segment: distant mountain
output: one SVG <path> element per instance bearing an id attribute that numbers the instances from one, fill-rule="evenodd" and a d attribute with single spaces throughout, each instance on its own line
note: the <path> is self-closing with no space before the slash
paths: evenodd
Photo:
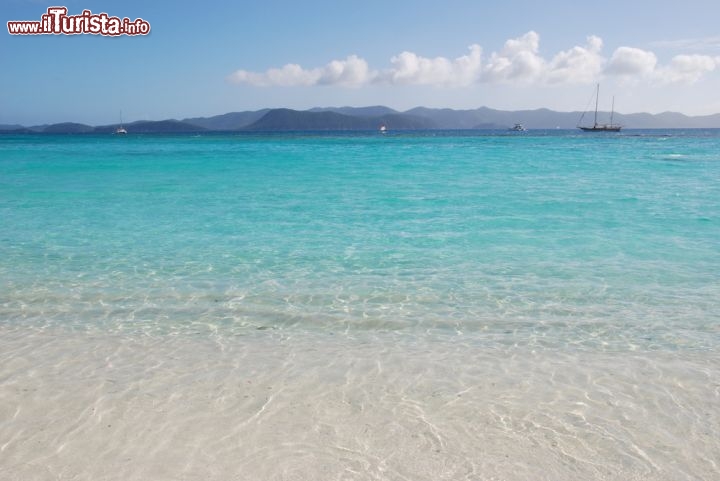
<path id="1" fill-rule="evenodd" d="M 577 127 L 579 121 L 583 118 L 584 123 L 591 123 L 594 113 L 585 113 L 583 117 L 583 112 L 558 112 L 547 109 L 512 111 L 502 111 L 483 107 L 471 110 L 433 109 L 420 107 L 404 112 L 433 120 L 441 129 L 478 129 L 493 125 L 507 128 L 517 123 L 521 123 L 528 129 L 572 129 Z M 706 116 L 690 117 L 682 114 L 668 112 L 656 115 L 644 113 L 634 114 L 614 114 L 613 121 L 631 129 L 674 128 L 720 128 L 720 114 Z M 598 112 L 598 119 L 602 122 L 609 122 L 610 112 Z"/>
<path id="2" fill-rule="evenodd" d="M 288 109 L 272 109 L 261 118 L 243 130 L 260 131 L 296 131 L 307 130 L 330 131 L 375 130 L 382 124 L 387 125 L 390 130 L 416 130 L 437 128 L 431 120 L 404 114 L 391 114 L 368 117 L 343 114 L 331 111 L 300 111 Z"/>
<path id="3" fill-rule="evenodd" d="M 183 119 L 183 122 L 201 127 L 208 130 L 219 131 L 229 131 L 241 129 L 257 121 L 271 109 L 263 109 L 256 111 L 249 111 L 228 113 L 211 117 L 200 117 Z"/>
<path id="4" fill-rule="evenodd" d="M 323 107 L 325 108 L 318 107 L 307 110 L 311 112 L 333 112 L 351 116 L 368 117 L 378 117 L 386 115 L 398 114 L 399 112 L 388 107 L 382 106 L 369 106 L 367 107 Z"/>
<path id="5" fill-rule="evenodd" d="M 390 131 L 404 130 L 463 129 L 507 129 L 519 122 L 529 129 L 575 129 L 582 117 L 583 124 L 591 124 L 594 113 L 570 112 L 558 112 L 547 109 L 504 111 L 482 107 L 475 109 L 460 110 L 419 107 L 403 112 L 382 106 L 363 107 L 320 107 L 302 111 L 287 109 L 263 109 L 255 111 L 233 112 L 217 116 L 188 118 L 183 120 L 139 121 L 125 125 L 129 133 L 178 133 L 212 131 L 296 131 L 310 130 L 331 131 L 375 130 L 384 123 Z M 613 121 L 622 125 L 627 129 L 709 128 L 720 128 L 720 114 L 693 117 L 671 111 L 658 114 L 639 113 L 627 114 L 615 113 Z M 78 123 L 66 122 L 57 124 L 26 127 L 15 124 L 0 124 L 0 133 L 113 133 L 118 124 L 94 127 Z M 598 112 L 598 121 L 609 122 L 609 112 Z"/>
<path id="6" fill-rule="evenodd" d="M 171 119 L 160 121 L 138 121 L 125 125 L 126 130 L 130 133 L 190 133 L 194 132 L 205 131 L 206 129 L 202 127 L 177 120 Z M 117 125 L 96 127 L 92 132 L 99 133 L 114 133 Z"/>
<path id="7" fill-rule="evenodd" d="M 615 116 L 622 125 L 632 128 L 636 125 L 642 126 L 640 128 L 720 128 L 720 114 L 690 117 L 683 114 L 672 112 L 665 112 L 655 115 L 644 113 L 640 113 Z"/>
<path id="8" fill-rule="evenodd" d="M 569 113 L 551 111 L 547 109 L 516 111 L 502 111 L 483 107 L 471 110 L 435 109 L 419 107 L 406 112 L 434 120 L 442 129 L 472 129 L 495 128 L 505 129 L 511 127 L 516 123 L 522 123 L 526 128 L 535 129 L 561 128 L 566 129 L 575 128 L 582 113 L 573 112 Z"/>
<path id="9" fill-rule="evenodd" d="M 0 126 L 0 132 L 7 133 L 33 133 L 56 134 L 81 134 L 98 133 L 103 134 L 114 133 L 117 127 L 117 124 L 95 127 L 78 123 L 66 122 L 62 123 L 25 127 L 13 125 L 7 126 Z M 162 121 L 139 121 L 124 125 L 129 133 L 180 133 L 206 131 L 204 128 L 184 122 L 173 120 L 166 120 Z"/>
<path id="10" fill-rule="evenodd" d="M 47 126 L 41 131 L 44 133 L 90 133 L 94 131 L 94 127 L 88 125 L 77 123 L 65 122 L 67 123 L 62 123 L 54 124 Z"/>
<path id="11" fill-rule="evenodd" d="M 0 132 L 7 133 L 37 133 L 60 134 L 81 134 L 92 133 L 96 128 L 85 124 L 69 122 L 65 122 L 63 123 L 38 125 L 29 127 L 15 126 L 10 126 L 16 128 L 4 128 L 7 126 L 0 126 Z"/>
<path id="12" fill-rule="evenodd" d="M 407 111 L 404 113 L 432 120 L 440 129 L 472 129 L 481 124 L 496 124 L 493 120 L 487 118 L 480 112 L 484 109 L 468 110 L 456 110 L 445 108 L 437 109 L 422 107 L 418 107 Z"/>
<path id="13" fill-rule="evenodd" d="M 30 129 L 25 127 L 15 128 L 4 128 L 0 127 L 0 134 L 25 134 L 36 133 L 38 132 L 34 132 Z"/>
<path id="14" fill-rule="evenodd" d="M 288 109 L 265 109 L 254 111 L 235 112 L 211 117 L 201 117 L 182 119 L 187 123 L 215 131 L 235 131 L 239 130 L 266 131 L 317 130 L 326 131 L 375 130 L 381 124 L 392 124 L 392 128 L 396 130 L 421 129 L 431 129 L 436 128 L 435 123 L 431 120 L 400 113 L 393 109 L 382 106 L 365 107 L 319 107 L 303 111 Z"/>
<path id="15" fill-rule="evenodd" d="M 382 106 L 360 108 L 347 107 L 335 108 L 317 108 L 306 111 L 297 111 L 286 109 L 275 109 L 268 112 L 256 122 L 245 127 L 250 130 L 372 130 L 384 122 L 390 130 L 463 129 L 507 129 L 518 123 L 522 123 L 527 129 L 575 129 L 582 117 L 584 123 L 591 123 L 594 113 L 570 112 L 559 112 L 546 109 L 511 111 L 502 111 L 484 107 L 469 110 L 439 109 L 419 107 L 403 112 L 398 112 Z M 674 128 L 720 128 L 720 114 L 692 117 L 677 113 L 667 112 L 655 115 L 646 113 L 630 114 L 615 113 L 613 121 L 631 129 Z M 609 122 L 610 112 L 598 112 L 598 121 Z M 345 118 L 350 116 L 356 120 Z"/>
<path id="16" fill-rule="evenodd" d="M 373 118 L 378 120 L 374 128 L 378 128 L 378 125 L 385 124 L 389 130 L 435 130 L 440 128 L 434 120 L 425 118 L 406 113 L 399 113 L 395 114 L 388 114 Z"/>
<path id="17" fill-rule="evenodd" d="M 39 132 L 43 132 L 46 128 L 51 127 L 51 124 L 42 124 L 44 125 L 40 125 L 32 126 L 27 128 L 28 131 L 37 133 Z"/>

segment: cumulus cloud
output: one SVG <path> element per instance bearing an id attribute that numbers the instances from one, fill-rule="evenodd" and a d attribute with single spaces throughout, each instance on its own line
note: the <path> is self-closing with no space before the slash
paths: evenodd
<path id="1" fill-rule="evenodd" d="M 546 80 L 550 83 L 590 83 L 596 81 L 601 74 L 605 60 L 601 54 L 603 44 L 602 39 L 596 36 L 588 36 L 586 46 L 576 46 L 569 50 L 561 52 L 555 55 L 548 65 Z"/>
<path id="2" fill-rule="evenodd" d="M 588 36 L 584 45 L 578 45 L 559 52 L 547 59 L 540 54 L 540 35 L 532 30 L 519 37 L 507 40 L 501 49 L 484 57 L 482 46 L 475 44 L 469 46 L 467 54 L 453 59 L 441 56 L 429 58 L 407 50 L 391 57 L 389 68 L 380 70 L 372 69 L 366 60 L 356 55 L 350 55 L 342 60 L 332 60 L 323 67 L 306 68 L 294 63 L 260 72 L 238 70 L 227 77 L 233 83 L 262 87 L 273 86 L 312 86 L 325 85 L 355 87 L 377 84 L 392 85 L 426 85 L 442 87 L 462 87 L 480 83 L 530 83 L 553 84 L 594 83 L 604 76 L 613 76 L 625 79 L 643 79 L 659 82 L 695 82 L 720 66 L 720 58 L 703 55 L 677 55 L 666 65 L 659 65 L 657 56 L 651 51 L 625 46 L 617 48 L 608 59 L 602 55 L 603 40 L 596 36 Z"/>
<path id="3" fill-rule="evenodd" d="M 355 55 L 351 55 L 342 61 L 333 61 L 327 64 L 320 74 L 317 83 L 322 84 L 354 86 L 359 86 L 364 84 L 376 77 L 376 73 L 370 71 L 368 64 L 364 59 L 360 58 Z"/>
<path id="4" fill-rule="evenodd" d="M 534 80 L 541 75 L 545 67 L 545 61 L 538 55 L 539 47 L 539 35 L 533 30 L 518 38 L 507 40 L 502 50 L 497 53 L 493 52 L 490 57 L 483 73 L 483 80 L 489 82 L 499 82 L 511 80 L 528 81 Z"/>
<path id="5" fill-rule="evenodd" d="M 354 86 L 361 86 L 372 80 L 377 74 L 371 71 L 366 61 L 354 55 L 350 55 L 344 60 L 336 60 L 329 62 L 324 68 L 306 69 L 297 64 L 287 64 L 281 68 L 272 68 L 263 73 L 259 73 L 242 70 L 238 70 L 229 76 L 230 82 L 247 84 L 255 86 L 281 86 L 285 87 L 294 86 L 329 85 Z"/>
<path id="6" fill-rule="evenodd" d="M 661 81 L 672 83 L 685 83 L 690 84 L 696 82 L 705 74 L 714 70 L 720 65 L 720 57 L 712 57 L 705 55 L 678 55 L 673 58 L 668 66 L 659 69 L 658 74 Z"/>
<path id="7" fill-rule="evenodd" d="M 384 72 L 379 81 L 394 84 L 436 85 L 455 86 L 465 86 L 477 82 L 481 71 L 481 56 L 482 50 L 479 45 L 470 45 L 470 54 L 451 60 L 444 57 L 426 58 L 411 52 L 403 52 L 391 58 L 392 67 Z"/>
<path id="8" fill-rule="evenodd" d="M 657 58 L 655 53 L 636 48 L 628 47 L 620 47 L 612 55 L 605 71 L 608 75 L 631 76 L 647 76 L 653 72 L 657 64 Z"/>
<path id="9" fill-rule="evenodd" d="M 312 85 L 317 81 L 317 76 L 314 72 L 305 70 L 300 65 L 294 64 L 288 64 L 280 68 L 273 68 L 264 73 L 256 73 L 243 70 L 239 70 L 230 75 L 229 79 L 236 83 L 244 83 L 255 86 L 269 86 L 274 85 L 279 86 Z"/>

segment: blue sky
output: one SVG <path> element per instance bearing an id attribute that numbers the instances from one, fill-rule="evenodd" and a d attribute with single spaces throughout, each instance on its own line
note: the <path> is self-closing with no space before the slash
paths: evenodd
<path id="1" fill-rule="evenodd" d="M 25 125 L 69 121 L 97 124 L 115 123 L 122 108 L 124 121 L 204 116 L 269 107 L 290 107 L 387 105 L 402 111 L 417 106 L 463 108 L 531 109 L 544 107 L 563 111 L 584 110 L 598 81 L 602 86 L 601 108 L 608 108 L 614 94 L 616 110 L 623 113 L 677 111 L 692 115 L 720 113 L 720 4 L 717 0 L 674 2 L 656 1 L 550 2 L 515 0 L 511 2 L 453 1 L 299 1 L 269 0 L 248 2 L 165 0 L 67 0 L 63 2 L 36 0 L 2 0 L 3 33 L 0 42 L 0 124 L 17 123 Z M 6 21 L 39 20 L 49 6 L 64 5 L 72 15 L 85 9 L 114 16 L 146 19 L 153 29 L 148 36 L 45 35 L 16 37 L 7 33 Z"/>

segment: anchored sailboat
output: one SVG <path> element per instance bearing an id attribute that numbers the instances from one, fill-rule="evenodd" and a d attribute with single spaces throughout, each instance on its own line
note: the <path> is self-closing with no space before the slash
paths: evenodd
<path id="1" fill-rule="evenodd" d="M 594 122 L 592 126 L 584 126 L 580 125 L 584 117 L 586 112 L 584 112 L 579 121 L 577 127 L 584 131 L 593 132 L 617 132 L 621 130 L 622 126 L 618 124 L 613 124 L 614 108 L 614 96 L 613 98 L 612 107 L 609 124 L 600 124 L 597 117 L 598 113 L 599 89 L 599 84 L 597 84 L 595 103 Z"/>
<path id="2" fill-rule="evenodd" d="M 122 118 L 122 111 L 120 111 L 120 124 L 118 128 L 117 127 L 114 133 L 117 134 L 122 135 L 127 134 L 127 130 L 123 127 Z"/>

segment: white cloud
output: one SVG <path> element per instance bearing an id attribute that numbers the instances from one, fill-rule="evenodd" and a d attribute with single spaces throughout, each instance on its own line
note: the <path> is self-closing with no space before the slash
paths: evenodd
<path id="1" fill-rule="evenodd" d="M 636 48 L 628 47 L 619 47 L 613 54 L 604 72 L 609 75 L 628 76 L 646 76 L 652 74 L 657 64 L 657 58 L 655 53 Z"/>
<path id="2" fill-rule="evenodd" d="M 345 60 L 333 60 L 323 68 L 305 69 L 296 64 L 287 64 L 281 68 L 272 68 L 263 73 L 250 72 L 245 70 L 239 70 L 228 76 L 231 82 L 248 84 L 254 86 L 281 86 L 285 87 L 294 86 L 330 85 L 353 86 L 360 86 L 366 84 L 375 77 L 376 73 L 370 71 L 366 60 L 350 54 Z"/>
<path id="3" fill-rule="evenodd" d="M 667 83 L 681 82 L 693 83 L 720 66 L 720 58 L 703 55 L 677 55 L 666 65 L 659 65 L 657 56 L 651 51 L 625 46 L 617 48 L 608 59 L 602 55 L 603 40 L 596 36 L 588 36 L 585 46 L 575 46 L 557 53 L 548 60 L 540 55 L 540 36 L 533 30 L 519 37 L 507 40 L 501 50 L 483 58 L 481 45 L 472 44 L 467 54 L 453 59 L 441 56 L 430 59 L 406 50 L 390 58 L 390 67 L 383 70 L 372 70 L 365 59 L 353 54 L 342 60 L 334 60 L 321 67 L 308 69 L 294 63 L 260 72 L 238 70 L 227 77 L 230 82 L 255 86 L 308 86 L 327 85 L 349 87 L 358 87 L 375 84 L 398 85 L 426 85 L 442 87 L 461 87 L 481 83 L 531 83 L 554 84 L 595 83 L 603 76 L 615 76 L 624 79 L 642 79 Z"/>
<path id="4" fill-rule="evenodd" d="M 243 83 L 255 86 L 284 86 L 307 85 L 312 85 L 317 82 L 318 76 L 312 71 L 304 70 L 300 65 L 294 64 L 288 64 L 280 68 L 268 69 L 265 73 L 257 73 L 244 70 L 238 70 L 229 76 L 229 80 L 235 83 Z"/>
<path id="5" fill-rule="evenodd" d="M 591 83 L 597 80 L 601 73 L 605 60 L 600 54 L 603 44 L 602 39 L 596 36 L 591 36 L 587 38 L 587 45 L 583 47 L 577 46 L 569 50 L 561 52 L 555 55 L 548 65 L 547 80 L 550 83 Z"/>
<path id="6" fill-rule="evenodd" d="M 459 57 L 452 61 L 444 57 L 429 58 L 421 57 L 414 53 L 405 51 L 391 58 L 392 68 L 385 71 L 381 77 L 381 81 L 394 84 L 436 85 L 453 86 L 465 86 L 477 82 L 482 68 L 481 59 L 482 51 L 480 45 L 470 45 L 470 54 Z"/>
<path id="7" fill-rule="evenodd" d="M 531 81 L 540 77 L 545 68 L 545 61 L 538 55 L 539 47 L 539 35 L 533 30 L 518 38 L 508 40 L 501 51 L 497 53 L 493 52 L 483 70 L 483 81 L 490 82 L 500 82 L 512 80 L 519 81 Z"/>
<path id="8" fill-rule="evenodd" d="M 342 61 L 333 61 L 328 64 L 322 70 L 317 83 L 322 84 L 353 86 L 360 86 L 370 81 L 378 74 L 371 72 L 367 63 L 364 59 L 360 58 L 355 55 L 351 55 Z"/>
<path id="9" fill-rule="evenodd" d="M 706 73 L 713 71 L 716 67 L 720 66 L 720 57 L 712 57 L 704 55 L 678 55 L 673 58 L 668 66 L 658 70 L 658 75 L 661 81 L 672 83 L 686 83 L 690 84 L 696 82 Z"/>

